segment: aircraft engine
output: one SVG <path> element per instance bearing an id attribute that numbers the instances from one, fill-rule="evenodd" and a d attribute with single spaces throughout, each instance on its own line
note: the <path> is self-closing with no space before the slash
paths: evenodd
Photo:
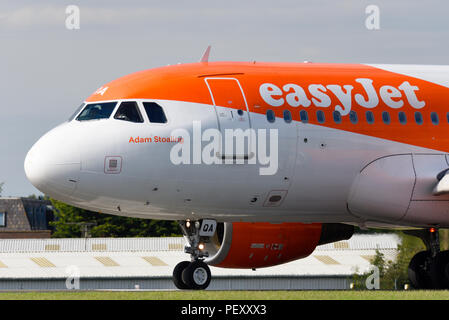
<path id="1" fill-rule="evenodd" d="M 349 239 L 355 230 L 353 226 L 342 224 L 327 224 L 315 223 L 311 224 L 295 223 L 281 223 L 277 224 L 267 223 L 219 223 L 215 234 L 205 246 L 205 251 L 209 252 L 209 257 L 205 259 L 206 263 L 213 266 L 228 268 L 256 268 L 267 267 L 281 264 L 306 257 L 312 253 L 318 245 Z"/>

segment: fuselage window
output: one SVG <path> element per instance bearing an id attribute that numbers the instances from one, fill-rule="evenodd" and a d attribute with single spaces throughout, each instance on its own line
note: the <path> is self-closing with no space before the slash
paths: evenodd
<path id="1" fill-rule="evenodd" d="M 437 113 L 436 112 L 432 112 L 431 115 L 431 120 L 434 125 L 438 125 L 439 123 L 439 118 Z"/>
<path id="2" fill-rule="evenodd" d="M 163 108 L 161 106 L 154 102 L 143 102 L 143 105 L 148 117 L 150 122 L 153 123 L 167 123 L 167 119 L 164 112 Z"/>
<path id="3" fill-rule="evenodd" d="M 422 115 L 420 112 L 415 112 L 415 120 L 417 124 L 421 125 L 423 124 L 423 120 Z"/>
<path id="4" fill-rule="evenodd" d="M 283 114 L 284 118 L 284 120 L 286 123 L 290 123 L 292 120 L 292 116 L 290 111 L 288 110 L 284 110 Z"/>
<path id="5" fill-rule="evenodd" d="M 318 110 L 316 113 L 317 117 L 317 121 L 320 123 L 324 123 L 325 121 L 325 116 L 323 111 L 322 110 Z"/>
<path id="6" fill-rule="evenodd" d="M 68 120 L 69 122 L 73 120 L 78 114 L 85 105 L 83 102 L 76 110 Z"/>
<path id="7" fill-rule="evenodd" d="M 449 111 L 446 115 L 447 121 L 449 124 Z"/>
<path id="8" fill-rule="evenodd" d="M 275 114 L 273 110 L 269 109 L 270 110 L 267 110 L 266 114 L 268 122 L 273 123 L 275 122 Z"/>
<path id="9" fill-rule="evenodd" d="M 355 111 L 351 111 L 349 114 L 349 116 L 351 123 L 356 124 L 358 122 L 357 113 Z"/>
<path id="10" fill-rule="evenodd" d="M 382 114 L 382 118 L 384 123 L 386 124 L 390 124 L 390 114 L 386 111 L 385 110 Z"/>
<path id="11" fill-rule="evenodd" d="M 400 111 L 398 114 L 399 122 L 404 125 L 405 123 L 406 125 L 407 120 L 406 115 L 403 111 Z"/>
<path id="12" fill-rule="evenodd" d="M 134 101 L 127 101 L 121 103 L 117 111 L 114 116 L 114 119 L 122 120 L 132 122 L 138 123 L 142 123 L 143 121 L 142 117 L 140 113 L 136 102 Z"/>
<path id="13" fill-rule="evenodd" d="M 108 102 L 106 103 L 95 103 L 87 104 L 86 106 L 76 119 L 76 120 L 81 121 L 93 120 L 102 119 L 108 119 L 113 111 L 117 103 L 118 102 Z"/>
<path id="14" fill-rule="evenodd" d="M 370 111 L 366 111 L 366 119 L 367 123 L 372 124 L 374 123 L 374 114 Z"/>
<path id="15" fill-rule="evenodd" d="M 341 123 L 341 115 L 339 111 L 334 111 L 333 114 L 333 118 L 335 123 Z"/>
<path id="16" fill-rule="evenodd" d="M 301 110 L 300 113 L 300 120 L 304 123 L 308 123 L 308 114 L 306 110 Z"/>

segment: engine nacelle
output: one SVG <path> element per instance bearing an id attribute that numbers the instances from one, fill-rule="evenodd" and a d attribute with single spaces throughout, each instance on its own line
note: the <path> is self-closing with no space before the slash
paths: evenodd
<path id="1" fill-rule="evenodd" d="M 322 224 L 282 223 L 278 224 L 264 223 L 219 223 L 215 234 L 206 245 L 205 250 L 209 252 L 209 257 L 204 261 L 210 265 L 227 268 L 256 268 L 267 267 L 281 264 L 306 257 L 314 251 L 317 245 L 348 239 L 352 236 L 355 227 L 342 224 Z"/>

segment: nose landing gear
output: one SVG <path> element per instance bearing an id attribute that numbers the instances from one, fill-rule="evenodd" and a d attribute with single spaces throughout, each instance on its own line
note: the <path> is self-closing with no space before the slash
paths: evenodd
<path id="1" fill-rule="evenodd" d="M 185 247 L 185 252 L 191 254 L 191 261 L 183 261 L 177 264 L 173 272 L 173 282 L 178 289 L 184 289 L 201 290 L 205 289 L 209 286 L 211 279 L 211 274 L 210 269 L 206 263 L 204 263 L 204 258 L 208 257 L 208 253 L 204 251 L 204 245 L 215 232 L 216 226 L 216 221 L 212 220 L 192 221 L 183 221 L 179 222 L 182 230 L 190 245 Z"/>
<path id="2" fill-rule="evenodd" d="M 211 273 L 209 268 L 207 264 L 202 261 L 197 260 L 190 263 L 182 272 L 182 282 L 186 285 L 188 289 L 201 290 L 205 289 L 209 286 L 211 279 Z"/>
<path id="3" fill-rule="evenodd" d="M 191 262 L 187 261 L 183 261 L 177 264 L 173 272 L 173 281 L 176 287 L 183 290 L 189 289 L 194 290 L 202 290 L 206 289 L 209 285 L 211 280 L 211 273 L 209 268 L 207 264 L 199 260 Z"/>
<path id="4" fill-rule="evenodd" d="M 417 253 L 410 262 L 408 269 L 409 278 L 413 287 L 417 289 L 449 289 L 449 251 L 440 251 L 440 244 L 438 230 L 439 229 L 433 228 L 426 230 L 416 230 L 406 231 L 406 233 L 420 238 L 426 246 L 427 250 Z"/>

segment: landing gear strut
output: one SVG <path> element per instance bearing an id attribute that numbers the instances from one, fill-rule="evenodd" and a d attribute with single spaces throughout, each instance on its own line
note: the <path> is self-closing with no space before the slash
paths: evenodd
<path id="1" fill-rule="evenodd" d="M 186 289 L 201 290 L 205 289 L 209 286 L 211 279 L 211 274 L 210 269 L 206 263 L 204 263 L 204 259 L 208 257 L 208 253 L 204 251 L 205 246 L 204 243 L 208 242 L 210 237 L 215 232 L 216 222 L 212 220 L 204 220 L 200 221 L 180 221 L 179 223 L 182 230 L 190 245 L 186 246 L 184 250 L 191 255 L 191 261 L 183 261 L 177 264 L 173 272 L 173 282 L 178 289 Z"/>
<path id="2" fill-rule="evenodd" d="M 440 245 L 438 229 L 434 228 L 431 228 L 426 230 L 416 230 L 406 231 L 407 234 L 418 237 L 423 241 L 426 246 L 427 251 L 421 251 L 414 256 L 409 264 L 408 271 L 409 278 L 413 287 L 417 289 L 449 289 L 449 251 L 440 251 Z"/>

